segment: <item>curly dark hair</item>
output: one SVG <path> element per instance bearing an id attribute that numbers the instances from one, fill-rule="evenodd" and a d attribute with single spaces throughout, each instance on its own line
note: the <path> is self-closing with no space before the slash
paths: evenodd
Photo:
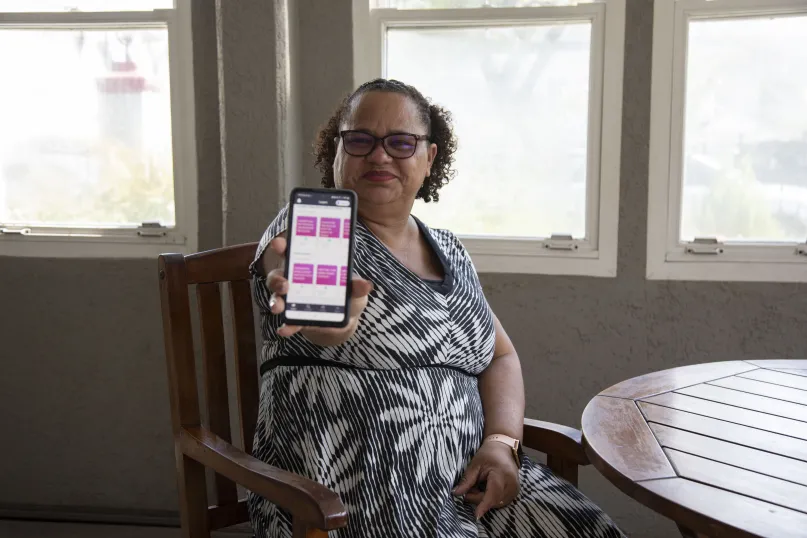
<path id="1" fill-rule="evenodd" d="M 378 78 L 362 85 L 342 101 L 326 124 L 321 128 L 314 145 L 315 165 L 322 175 L 322 185 L 326 188 L 333 188 L 335 184 L 333 165 L 337 150 L 337 143 L 340 127 L 355 100 L 360 96 L 369 92 L 387 92 L 405 95 L 415 103 L 429 135 L 429 140 L 437 146 L 437 153 L 432 167 L 430 176 L 426 177 L 415 198 L 428 202 L 440 200 L 438 191 L 454 178 L 456 172 L 452 167 L 457 146 L 457 141 L 453 131 L 451 112 L 432 103 L 415 88 L 396 80 Z"/>

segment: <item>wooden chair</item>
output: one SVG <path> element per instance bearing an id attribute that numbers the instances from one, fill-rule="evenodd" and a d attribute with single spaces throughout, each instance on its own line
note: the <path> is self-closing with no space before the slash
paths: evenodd
<path id="1" fill-rule="evenodd" d="M 337 493 L 311 480 L 263 463 L 250 455 L 257 418 L 259 385 L 249 265 L 256 251 L 257 242 L 188 255 L 166 254 L 159 257 L 159 277 L 179 494 L 182 534 L 186 538 L 209 537 L 211 531 L 248 521 L 246 501 L 238 498 L 236 483 L 254 492 L 290 513 L 293 519 L 293 538 L 326 538 L 327 531 L 347 526 L 349 518 Z M 565 426 L 525 419 L 524 446 L 546 453 L 548 467 L 577 486 L 578 466 L 590 464 L 581 444 L 581 432 Z M 221 293 L 223 288 L 229 297 L 237 388 L 236 396 L 241 425 L 240 440 L 244 451 L 232 445 Z M 195 286 L 198 308 L 204 393 L 199 392 L 192 328 L 190 285 Z M 205 467 L 214 470 L 215 499 L 212 503 L 208 500 Z M 203 423 L 199 400 L 205 402 L 207 420 Z"/>

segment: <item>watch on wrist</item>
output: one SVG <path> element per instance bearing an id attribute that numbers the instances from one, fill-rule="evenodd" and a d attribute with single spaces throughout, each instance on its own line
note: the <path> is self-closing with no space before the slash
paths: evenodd
<path id="1" fill-rule="evenodd" d="M 491 441 L 502 443 L 511 448 L 514 460 L 518 468 L 521 469 L 521 462 L 523 454 L 524 455 L 520 440 L 501 434 L 493 434 L 488 436 L 484 439 L 483 444 L 486 442 Z"/>

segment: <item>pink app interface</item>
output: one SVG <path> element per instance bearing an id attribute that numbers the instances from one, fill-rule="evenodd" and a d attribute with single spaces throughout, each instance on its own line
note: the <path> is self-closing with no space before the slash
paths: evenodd
<path id="1" fill-rule="evenodd" d="M 298 319 L 303 320 L 338 322 L 344 321 L 348 272 L 351 218 L 350 198 L 340 194 L 310 193 L 298 193 L 292 202 L 294 206 L 291 227 L 292 240 L 289 256 L 289 291 L 287 295 L 286 317 L 290 320 Z"/>

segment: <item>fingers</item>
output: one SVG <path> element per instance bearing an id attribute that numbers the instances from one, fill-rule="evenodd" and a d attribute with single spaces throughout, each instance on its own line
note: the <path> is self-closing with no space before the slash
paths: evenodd
<path id="1" fill-rule="evenodd" d="M 272 293 L 270 300 L 270 305 L 269 303 L 271 313 L 277 315 L 283 312 L 285 308 L 285 300 L 281 297 L 274 293 Z"/>
<path id="2" fill-rule="evenodd" d="M 484 498 L 485 492 L 474 489 L 472 489 L 464 497 L 465 501 L 469 503 L 474 505 L 478 505 Z"/>
<path id="3" fill-rule="evenodd" d="M 504 485 L 503 480 L 498 473 L 489 473 L 487 480 L 487 486 L 482 499 L 476 508 L 475 515 L 477 520 L 481 519 L 490 509 L 499 506 L 504 497 Z"/>
<path id="4" fill-rule="evenodd" d="M 297 333 L 304 328 L 300 326 L 295 326 L 284 324 L 277 330 L 277 334 L 282 337 L 289 337 Z"/>
<path id="5" fill-rule="evenodd" d="M 455 487 L 452 493 L 457 496 L 461 496 L 467 493 L 476 485 L 479 478 L 480 470 L 478 466 L 472 466 L 467 469 L 465 474 L 457 487 Z"/>
<path id="6" fill-rule="evenodd" d="M 267 288 L 272 292 L 281 295 L 285 295 L 288 291 L 288 280 L 284 276 L 283 270 L 276 269 L 267 274 Z"/>
<path id="7" fill-rule="evenodd" d="M 285 256 L 285 254 L 287 243 L 285 237 L 276 237 L 270 242 L 269 246 L 274 253 L 280 256 Z"/>
<path id="8" fill-rule="evenodd" d="M 352 298 L 357 299 L 362 298 L 369 295 L 369 294 L 373 289 L 373 284 L 369 281 L 361 278 L 355 277 L 352 280 Z"/>

